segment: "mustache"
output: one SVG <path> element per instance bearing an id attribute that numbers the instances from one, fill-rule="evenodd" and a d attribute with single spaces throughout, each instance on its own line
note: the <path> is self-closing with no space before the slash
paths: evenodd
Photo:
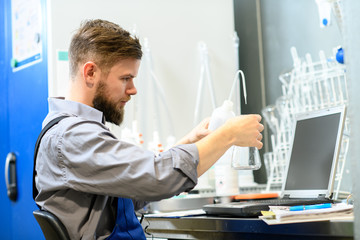
<path id="1" fill-rule="evenodd" d="M 124 101 L 126 101 L 127 102 L 131 100 L 131 96 L 128 97 L 121 100 Z"/>

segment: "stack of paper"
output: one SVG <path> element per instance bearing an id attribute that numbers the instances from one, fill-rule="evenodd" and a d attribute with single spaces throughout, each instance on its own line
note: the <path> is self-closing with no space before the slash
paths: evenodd
<path id="1" fill-rule="evenodd" d="M 258 217 L 260 218 L 270 225 L 277 224 L 283 224 L 305 222 L 319 221 L 334 220 L 353 220 L 353 205 L 349 205 L 344 203 L 337 203 L 339 204 L 334 204 L 329 208 L 311 209 L 307 210 L 293 211 L 290 210 L 290 207 L 286 206 L 270 206 L 270 211 L 262 211 L 263 216 Z"/>

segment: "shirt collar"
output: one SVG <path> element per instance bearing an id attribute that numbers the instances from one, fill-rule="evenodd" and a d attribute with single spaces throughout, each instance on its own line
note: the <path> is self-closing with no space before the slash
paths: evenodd
<path id="1" fill-rule="evenodd" d="M 63 98 L 50 98 L 48 99 L 49 105 L 49 112 L 56 113 L 64 113 L 73 115 L 78 117 L 82 117 L 89 120 L 93 120 L 98 122 L 105 123 L 105 118 L 102 112 L 94 108 L 84 104 L 78 102 L 67 100 Z"/>

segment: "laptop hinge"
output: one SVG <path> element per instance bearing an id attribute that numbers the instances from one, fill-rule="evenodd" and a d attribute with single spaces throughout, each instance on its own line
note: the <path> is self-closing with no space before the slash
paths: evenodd
<path id="1" fill-rule="evenodd" d="M 319 194 L 318 197 L 318 199 L 326 199 L 326 198 L 325 194 Z M 330 198 L 331 198 L 331 197 L 330 196 Z"/>
<path id="2" fill-rule="evenodd" d="M 285 194 L 283 197 L 283 199 L 290 199 L 290 194 Z"/>

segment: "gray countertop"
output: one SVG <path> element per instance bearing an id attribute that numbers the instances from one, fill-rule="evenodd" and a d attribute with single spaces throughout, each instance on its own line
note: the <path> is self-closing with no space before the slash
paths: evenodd
<path id="1" fill-rule="evenodd" d="M 264 222 L 256 218 L 231 218 L 215 217 L 203 215 L 204 216 L 174 218 L 154 217 L 145 217 L 142 223 L 144 229 L 147 237 L 174 239 L 224 239 L 228 240 L 235 239 L 321 239 L 353 239 L 354 234 L 353 221 L 326 221 L 302 223 L 274 225 L 268 225 Z"/>

